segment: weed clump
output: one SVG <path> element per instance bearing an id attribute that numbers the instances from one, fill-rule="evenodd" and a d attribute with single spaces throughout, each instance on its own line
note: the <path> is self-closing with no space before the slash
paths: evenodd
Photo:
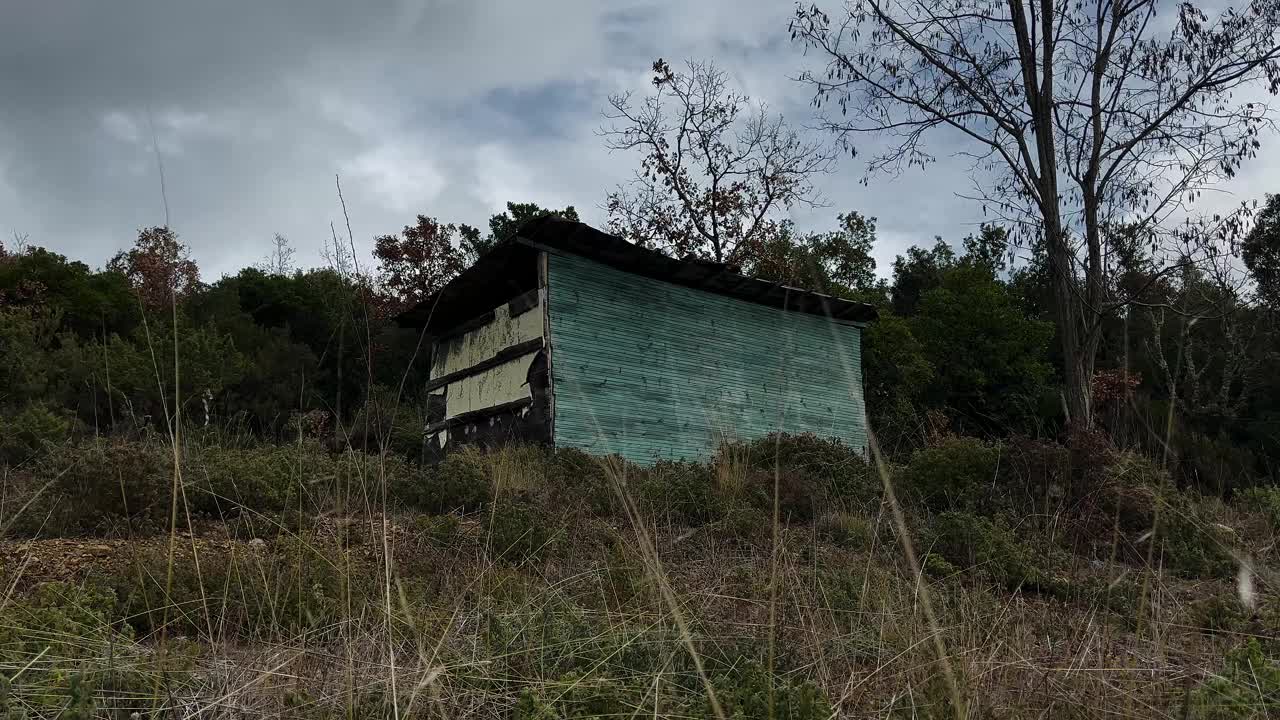
<path id="1" fill-rule="evenodd" d="M 1192 696 L 1189 716 L 1201 720 L 1244 720 L 1248 718 L 1273 717 L 1280 712 L 1280 664 L 1265 656 L 1257 639 L 1252 638 L 1226 655 L 1224 669 L 1210 677 Z"/>
<path id="2" fill-rule="evenodd" d="M 134 642 L 129 626 L 115 623 L 115 597 L 103 588 L 56 582 L 41 585 L 23 597 L 0 604 L 0 717 L 53 717 L 78 718 L 127 716 L 150 710 L 161 699 L 153 697 L 153 659 Z M 167 669 L 171 681 L 180 681 L 191 664 L 178 653 L 172 653 Z"/>

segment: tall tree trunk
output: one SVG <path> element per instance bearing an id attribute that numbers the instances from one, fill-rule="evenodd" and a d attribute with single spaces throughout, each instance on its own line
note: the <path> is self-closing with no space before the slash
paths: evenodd
<path id="1" fill-rule="evenodd" d="M 1096 342 L 1090 343 L 1088 337 L 1081 338 L 1082 309 L 1073 271 L 1074 260 L 1066 232 L 1062 227 L 1058 204 L 1046 204 L 1044 233 L 1050 273 L 1054 316 L 1063 358 L 1063 394 L 1069 424 L 1073 427 L 1086 429 L 1092 426 L 1091 383 Z M 1042 184 L 1055 194 L 1045 196 L 1056 198 L 1056 182 L 1042 178 Z"/>
<path id="2" fill-rule="evenodd" d="M 1081 304 L 1074 281 L 1072 252 L 1062 222 L 1058 186 L 1058 160 L 1055 142 L 1054 107 L 1054 64 L 1057 39 L 1054 22 L 1056 8 L 1052 0 L 1032 0 L 1024 7 L 1021 0 L 1008 0 L 1011 14 L 1017 34 L 1020 60 L 1028 106 L 1031 112 L 1036 151 L 1037 168 L 1028 168 L 1036 187 L 1052 281 L 1054 317 L 1063 351 L 1065 404 L 1070 423 L 1077 427 L 1088 427 L 1092 424 L 1091 402 L 1092 352 L 1087 349 L 1088 343 L 1081 336 Z M 1039 28 L 1039 52 L 1037 57 L 1035 30 Z"/>

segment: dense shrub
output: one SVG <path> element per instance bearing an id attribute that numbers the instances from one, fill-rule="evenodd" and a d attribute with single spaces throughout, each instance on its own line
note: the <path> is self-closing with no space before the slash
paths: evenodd
<path id="1" fill-rule="evenodd" d="M 720 448 L 714 461 L 718 469 L 746 473 L 749 497 L 772 510 L 775 475 L 778 483 L 779 504 L 783 515 L 809 520 L 822 512 L 863 507 L 879 500 L 882 484 L 861 451 L 850 447 L 836 439 L 829 439 L 806 433 L 797 435 L 774 434 L 746 443 L 728 444 Z"/>
<path id="2" fill-rule="evenodd" d="M 99 439 L 51 446 L 50 451 L 23 481 L 31 495 L 26 510 L 16 516 L 8 529 L 19 534 L 40 533 L 53 536 L 89 532 L 107 532 L 129 528 L 140 530 L 162 526 L 168 519 L 173 482 L 173 463 L 171 451 L 159 443 Z"/>
<path id="3" fill-rule="evenodd" d="M 46 445 L 66 440 L 70 434 L 73 426 L 73 420 L 40 403 L 33 403 L 11 417 L 0 417 L 0 464 L 18 464 L 30 459 L 44 449 Z"/>
<path id="4" fill-rule="evenodd" d="M 1051 584 L 1050 575 L 1037 564 L 1034 551 L 1020 540 L 1009 527 L 1002 522 L 959 511 L 948 511 L 935 517 L 926 532 L 925 547 L 945 559 L 950 566 L 961 568 L 973 568 L 1000 584 L 1011 589 L 1023 587 L 1039 589 Z"/>
<path id="5" fill-rule="evenodd" d="M 682 524 L 698 525 L 716 520 L 724 516 L 727 509 L 721 498 L 716 494 L 713 473 L 709 466 L 697 463 L 661 461 L 648 468 L 634 468 L 627 473 L 627 490 L 642 511 L 649 514 L 668 517 L 674 522 Z"/>
<path id="6" fill-rule="evenodd" d="M 486 540 L 490 551 L 494 557 L 516 564 L 534 561 L 547 554 L 554 552 L 559 542 L 564 539 L 564 530 L 561 526 L 559 518 L 538 505 L 519 498 L 500 500 L 493 504 L 485 521 Z"/>
<path id="7" fill-rule="evenodd" d="M 895 475 L 904 499 L 917 501 L 932 510 L 990 510 L 1004 504 L 996 486 L 1002 455 L 1002 446 L 990 445 L 973 438 L 949 437 L 934 446 L 915 451 L 905 469 Z"/>
<path id="8" fill-rule="evenodd" d="M 492 482 L 486 457 L 477 451 L 465 449 L 450 454 L 437 465 L 424 471 L 421 478 L 407 476 L 395 485 L 395 494 L 398 500 L 406 506 L 438 513 L 479 510 L 492 498 Z"/>

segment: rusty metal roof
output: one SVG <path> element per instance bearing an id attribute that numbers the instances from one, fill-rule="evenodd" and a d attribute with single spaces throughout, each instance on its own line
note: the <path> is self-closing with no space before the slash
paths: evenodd
<path id="1" fill-rule="evenodd" d="M 766 280 L 744 276 L 728 265 L 702 260 L 672 258 L 660 252 L 642 247 L 584 224 L 549 216 L 529 221 L 512 237 L 500 243 L 433 297 L 402 314 L 397 320 L 400 325 L 439 330 L 454 326 L 487 309 L 489 305 L 537 286 L 536 258 L 538 251 L 576 255 L 634 274 L 781 309 L 818 315 L 844 321 L 867 322 L 878 317 L 874 306 Z"/>

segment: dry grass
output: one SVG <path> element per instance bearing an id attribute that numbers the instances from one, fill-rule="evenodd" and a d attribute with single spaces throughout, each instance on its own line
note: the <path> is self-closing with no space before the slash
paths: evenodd
<path id="1" fill-rule="evenodd" d="M 43 655 L 18 654 L 0 646 L 0 673 L 8 679 L 2 707 L 13 716 L 109 716 L 116 709 L 177 717 L 557 717 L 562 716 L 729 717 L 740 708 L 744 668 L 763 668 L 759 697 L 779 710 L 807 682 L 825 699 L 822 712 L 838 717 L 1183 717 L 1194 690 L 1221 668 L 1223 655 L 1246 635 L 1273 631 L 1255 622 L 1213 635 L 1202 632 L 1189 608 L 1196 599 L 1216 595 L 1235 601 L 1230 583 L 1176 580 L 1158 570 L 1114 563 L 1081 563 L 1066 581 L 1098 590 L 1068 601 L 990 584 L 979 568 L 941 577 L 920 572 L 909 556 L 923 557 L 930 549 L 912 546 L 916 533 L 890 512 L 861 519 L 875 530 L 870 548 L 828 543 L 810 525 L 778 526 L 772 536 L 737 537 L 713 524 L 697 528 L 664 525 L 631 502 L 625 477 L 615 486 L 628 509 L 624 521 L 579 518 L 563 530 L 569 541 L 529 562 L 515 563 L 490 546 L 486 528 L 507 497 L 530 482 L 519 450 L 490 456 L 499 499 L 490 510 L 452 524 L 418 514 L 328 516 L 300 531 L 279 529 L 262 545 L 213 522 L 155 540 L 5 542 L 4 618 L 27 631 L 40 620 L 28 597 L 53 579 L 93 588 L 107 576 L 152 576 L 156 593 L 145 610 L 169 621 L 145 636 L 104 611 L 96 628 L 52 621 Z M 1139 617 L 1109 605 L 1109 592 L 1144 582 L 1152 589 Z M 252 633 L 242 626 L 257 607 Z"/>

